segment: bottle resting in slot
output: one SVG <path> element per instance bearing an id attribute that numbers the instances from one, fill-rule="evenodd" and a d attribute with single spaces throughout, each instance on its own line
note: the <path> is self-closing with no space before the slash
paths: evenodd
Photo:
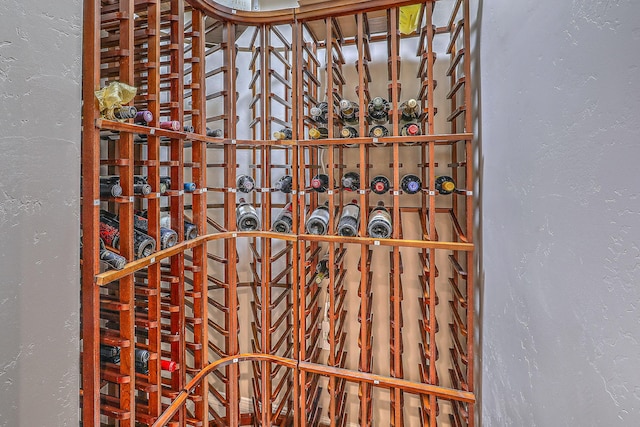
<path id="1" fill-rule="evenodd" d="M 105 241 L 101 238 L 99 238 L 99 258 L 100 262 L 107 270 L 112 269 L 121 270 L 125 267 L 126 263 L 126 259 L 118 254 L 106 248 Z M 80 254 L 82 257 L 83 242 L 82 235 L 80 241 Z"/>
<path id="2" fill-rule="evenodd" d="M 313 121 L 317 123 L 326 124 L 328 121 L 328 102 L 320 102 L 310 109 L 310 116 Z"/>
<path id="3" fill-rule="evenodd" d="M 352 200 L 352 202 L 345 205 L 342 212 L 340 219 L 338 223 L 337 232 L 340 236 L 351 237 L 358 235 L 358 229 L 360 222 L 360 209 L 358 205 L 356 200 Z"/>
<path id="4" fill-rule="evenodd" d="M 159 179 L 160 183 L 160 187 L 159 190 L 160 194 L 165 194 L 171 187 L 171 178 L 168 176 L 161 176 Z"/>
<path id="5" fill-rule="evenodd" d="M 313 140 L 326 139 L 328 138 L 328 129 L 324 127 L 314 127 L 310 129 L 309 130 L 309 138 Z"/>
<path id="6" fill-rule="evenodd" d="M 340 137 L 343 138 L 355 138 L 359 137 L 359 133 L 357 129 L 351 126 L 345 126 L 341 129 L 340 133 Z"/>
<path id="7" fill-rule="evenodd" d="M 385 206 L 383 201 L 379 201 L 376 207 L 371 211 L 367 229 L 369 235 L 373 238 L 378 238 L 383 239 L 390 238 L 392 234 L 392 218 L 389 211 Z"/>
<path id="8" fill-rule="evenodd" d="M 163 121 L 161 122 L 160 123 L 160 128 L 163 129 L 174 131 L 180 131 L 182 128 L 181 123 L 178 121 Z"/>
<path id="9" fill-rule="evenodd" d="M 108 268 L 112 268 L 117 270 L 121 270 L 125 267 L 126 263 L 126 259 L 118 254 L 112 251 L 107 249 L 104 240 L 100 237 L 100 248 L 99 257 L 101 262 L 105 264 Z"/>
<path id="10" fill-rule="evenodd" d="M 375 97 L 369 102 L 368 107 L 368 115 L 372 123 L 383 124 L 388 122 L 389 116 L 390 103 L 386 100 L 380 97 Z"/>
<path id="11" fill-rule="evenodd" d="M 153 115 L 151 111 L 147 110 L 143 110 L 137 112 L 134 118 L 134 123 L 143 125 L 147 125 L 153 121 Z"/>
<path id="12" fill-rule="evenodd" d="M 306 222 L 305 227 L 307 234 L 316 235 L 324 235 L 327 233 L 329 221 L 329 214 L 328 201 L 322 205 L 318 206 L 310 215 Z"/>
<path id="13" fill-rule="evenodd" d="M 120 347 L 109 345 L 104 344 L 100 344 L 100 363 L 105 363 L 120 364 L 120 359 L 121 351 Z"/>
<path id="14" fill-rule="evenodd" d="M 256 209 L 243 198 L 240 198 L 236 209 L 237 229 L 240 231 L 254 231 L 259 230 L 260 226 L 260 220 L 257 214 Z"/>
<path id="15" fill-rule="evenodd" d="M 328 252 L 320 259 L 316 265 L 316 270 L 315 283 L 320 284 L 323 279 L 329 275 L 329 254 Z"/>
<path id="16" fill-rule="evenodd" d="M 114 116 L 116 119 L 123 120 L 132 119 L 136 117 L 137 111 L 136 107 L 132 106 L 124 106 L 114 109 Z"/>
<path id="17" fill-rule="evenodd" d="M 390 134 L 389 133 L 388 129 L 384 126 L 380 125 L 372 126 L 369 132 L 369 137 L 374 138 L 379 138 L 386 137 Z"/>
<path id="18" fill-rule="evenodd" d="M 377 194 L 382 195 L 388 193 L 390 189 L 391 185 L 389 180 L 386 176 L 382 175 L 376 175 L 372 180 L 370 185 L 371 191 Z"/>
<path id="19" fill-rule="evenodd" d="M 139 175 L 134 175 L 134 181 L 133 186 L 134 194 L 141 195 L 149 195 L 152 191 L 152 187 L 148 184 L 147 177 Z"/>
<path id="20" fill-rule="evenodd" d="M 183 226 L 184 240 L 192 240 L 198 236 L 198 229 L 196 225 L 186 220 L 183 221 Z M 166 228 L 173 230 L 171 222 L 171 216 L 169 212 L 164 211 L 160 213 L 160 226 Z"/>
<path id="21" fill-rule="evenodd" d="M 413 123 L 408 123 L 402 126 L 402 127 L 400 132 L 402 136 L 417 136 L 421 135 L 421 132 L 419 124 L 415 122 L 411 122 Z"/>
<path id="22" fill-rule="evenodd" d="M 280 131 L 274 132 L 273 137 L 277 140 L 292 140 L 292 132 L 291 128 L 282 128 Z"/>
<path id="23" fill-rule="evenodd" d="M 147 257 L 156 251 L 156 244 L 155 240 L 145 233 L 135 228 L 134 226 L 133 234 L 134 242 L 134 255 L 136 259 Z M 102 237 L 102 224 L 101 227 L 101 236 L 109 246 L 111 246 L 116 249 L 120 249 L 120 240 L 121 234 L 119 230 L 119 220 L 118 216 L 107 211 L 101 210 L 100 213 L 100 222 L 116 229 L 118 236 L 118 238 L 114 245 L 109 243 L 114 241 L 108 236 Z"/>
<path id="24" fill-rule="evenodd" d="M 417 122 L 420 118 L 420 112 L 419 105 L 416 99 L 409 99 L 401 104 L 399 108 L 400 114 L 400 125 L 402 126 L 407 123 L 412 122 Z"/>
<path id="25" fill-rule="evenodd" d="M 288 194 L 292 192 L 292 176 L 290 175 L 284 175 L 275 182 L 274 187 L 275 190 L 284 193 Z"/>
<path id="26" fill-rule="evenodd" d="M 284 233 L 291 233 L 293 224 L 292 209 L 292 203 L 288 203 L 280 212 L 276 218 L 274 222 L 272 227 L 275 232 Z"/>
<path id="27" fill-rule="evenodd" d="M 122 195 L 122 188 L 120 185 L 120 180 L 118 176 L 110 176 L 108 177 L 100 177 L 100 197 L 106 198 L 113 197 L 118 197 Z"/>
<path id="28" fill-rule="evenodd" d="M 344 123 L 348 125 L 353 125 L 358 124 L 359 120 L 359 108 L 357 104 L 353 102 L 346 99 L 342 99 L 339 104 L 339 116 Z"/>
<path id="29" fill-rule="evenodd" d="M 148 364 L 150 357 L 148 350 L 139 349 L 135 349 L 135 355 L 134 353 L 135 361 L 135 372 L 143 374 L 149 374 L 149 369 Z"/>
<path id="30" fill-rule="evenodd" d="M 347 191 L 358 191 L 360 187 L 360 176 L 358 172 L 348 172 L 343 175 L 341 180 L 342 188 Z"/>
<path id="31" fill-rule="evenodd" d="M 191 125 L 184 125 L 183 128 L 184 132 L 190 133 L 194 133 L 195 132 L 195 128 Z"/>
<path id="32" fill-rule="evenodd" d="M 419 192 L 422 188 L 422 184 L 421 180 L 417 175 L 413 174 L 407 174 L 402 177 L 400 186 L 401 186 L 402 191 L 408 194 L 415 194 Z"/>
<path id="33" fill-rule="evenodd" d="M 457 190 L 456 184 L 454 180 L 449 176 L 440 176 L 435 178 L 435 189 L 439 194 L 443 195 L 447 195 L 452 193 Z"/>
<path id="34" fill-rule="evenodd" d="M 223 137 L 223 131 L 220 129 L 212 129 L 208 127 L 206 129 L 206 136 L 218 138 Z"/>
<path id="35" fill-rule="evenodd" d="M 255 188 L 255 182 L 253 178 L 248 175 L 242 174 L 237 176 L 236 181 L 236 188 L 239 192 L 247 194 L 252 192 Z"/>
<path id="36" fill-rule="evenodd" d="M 184 192 L 189 193 L 193 193 L 197 188 L 196 184 L 193 182 L 184 182 L 183 184 Z"/>
<path id="37" fill-rule="evenodd" d="M 160 226 L 160 249 L 166 249 L 176 245 L 178 241 L 178 235 L 175 231 L 170 228 Z M 146 217 L 139 215 L 134 215 L 134 227 L 145 233 L 148 233 L 148 220 Z"/>
<path id="38" fill-rule="evenodd" d="M 322 193 L 326 192 L 329 188 L 329 176 L 325 174 L 320 173 L 313 177 L 311 181 L 311 189 L 317 192 Z"/>

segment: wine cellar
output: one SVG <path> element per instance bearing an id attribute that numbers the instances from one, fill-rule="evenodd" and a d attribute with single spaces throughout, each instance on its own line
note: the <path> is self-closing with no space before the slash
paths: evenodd
<path id="1" fill-rule="evenodd" d="M 229 9 L 209 0 L 85 0 L 83 39 L 82 230 L 82 347 L 81 417 L 83 426 L 428 426 L 476 426 L 474 377 L 474 140 L 472 108 L 470 18 L 468 0 L 393 1 L 377 0 L 300 1 L 299 8 L 256 12 Z"/>

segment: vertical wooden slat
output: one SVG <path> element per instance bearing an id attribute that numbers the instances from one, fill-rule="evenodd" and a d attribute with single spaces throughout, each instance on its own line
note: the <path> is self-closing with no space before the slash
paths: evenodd
<path id="1" fill-rule="evenodd" d="M 99 272 L 99 258 L 97 254 L 100 246 L 99 237 L 99 183 L 100 143 L 99 134 L 95 126 L 95 122 L 99 115 L 98 104 L 94 94 L 100 87 L 100 4 L 93 0 L 85 0 L 83 6 L 83 52 L 82 67 L 83 71 L 82 144 L 81 149 L 82 163 L 81 168 L 83 181 L 82 190 L 82 233 L 83 237 L 81 286 L 82 292 L 82 395 L 82 417 L 83 425 L 100 425 L 100 360 L 99 356 L 100 336 L 99 309 L 100 305 L 99 296 L 100 292 L 94 281 L 95 274 Z"/>
<path id="2" fill-rule="evenodd" d="M 147 11 L 147 22 L 150 32 L 147 42 L 147 60 L 156 65 L 148 70 L 147 81 L 147 94 L 149 98 L 147 108 L 153 115 L 153 120 L 149 126 L 158 127 L 160 116 L 160 72 L 159 68 L 160 56 L 160 6 L 157 1 L 149 3 Z M 161 401 L 162 379 L 160 366 L 161 352 L 161 329 L 159 326 L 148 331 L 148 339 L 149 351 L 156 354 L 157 358 L 149 361 L 149 382 L 157 386 L 157 390 L 149 392 L 149 414 L 155 418 L 162 412 Z M 160 286 L 160 265 L 157 263 L 148 267 L 148 286 L 157 296 L 148 298 L 148 315 L 150 321 L 161 322 Z M 147 138 L 147 159 L 156 163 L 147 167 L 148 182 L 159 195 L 160 179 L 160 138 L 150 134 Z M 160 206 L 161 198 L 150 198 L 148 202 L 147 216 L 150 234 L 159 243 Z"/>
<path id="3" fill-rule="evenodd" d="M 201 323 L 194 324 L 194 342 L 201 345 L 194 352 L 194 369 L 201 370 L 208 364 L 208 345 L 207 258 L 206 244 L 196 246 L 193 250 L 193 264 L 195 268 L 193 276 L 193 290 L 194 294 L 193 309 L 194 318 L 201 319 Z M 205 51 L 204 37 L 205 27 L 203 14 L 197 10 L 192 10 L 191 14 L 192 26 L 192 58 L 198 58 L 197 62 L 192 60 L 192 89 L 191 93 L 192 109 L 192 124 L 196 133 L 201 135 L 206 134 L 206 86 L 204 65 Z M 207 229 L 206 190 L 207 186 L 206 173 L 207 158 L 206 153 L 206 143 L 195 139 L 192 143 L 192 161 L 194 165 L 192 172 L 192 179 L 198 189 L 193 195 L 193 221 L 201 232 Z M 199 420 L 208 420 L 208 382 L 203 380 L 197 392 L 198 398 L 195 403 L 195 418 Z"/>

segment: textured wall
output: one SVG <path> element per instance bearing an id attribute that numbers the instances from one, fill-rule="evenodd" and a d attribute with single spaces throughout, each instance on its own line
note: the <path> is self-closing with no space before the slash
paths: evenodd
<path id="1" fill-rule="evenodd" d="M 484 254 L 482 394 L 483 426 L 640 426 L 640 199 L 638 161 L 640 157 L 640 20 L 640 2 L 633 0 L 542 0 L 515 5 L 512 0 L 478 1 L 481 13 L 482 132 L 482 225 Z"/>
<path id="2" fill-rule="evenodd" d="M 79 369 L 78 358 L 79 302 L 78 244 L 79 238 L 79 194 L 81 47 L 81 4 L 79 0 L 59 0 L 52 2 L 38 0 L 0 1 L 0 190 L 0 426 L 55 426 L 78 425 L 78 401 Z"/>

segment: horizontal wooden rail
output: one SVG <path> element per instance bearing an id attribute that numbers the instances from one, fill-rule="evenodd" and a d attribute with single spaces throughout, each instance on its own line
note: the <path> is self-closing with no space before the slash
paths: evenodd
<path id="1" fill-rule="evenodd" d="M 311 241 L 365 244 L 387 246 L 412 247 L 416 248 L 464 251 L 472 251 L 475 246 L 471 243 L 466 243 L 435 241 L 408 240 L 402 239 L 377 239 L 366 237 L 349 237 L 325 235 L 291 234 L 278 233 L 269 231 L 229 231 L 199 236 L 191 240 L 184 241 L 170 248 L 159 251 L 147 257 L 139 259 L 129 263 L 121 270 L 110 270 L 95 276 L 96 285 L 103 286 L 170 257 L 211 241 L 234 238 L 258 238 L 256 237 L 275 239 L 286 241 Z"/>
<path id="2" fill-rule="evenodd" d="M 339 0 L 325 1 L 296 8 L 289 8 L 271 11 L 265 11 L 253 12 L 233 9 L 219 4 L 211 0 L 186 0 L 192 7 L 202 11 L 205 15 L 213 17 L 221 21 L 252 25 L 261 24 L 291 24 L 297 21 L 309 21 L 334 17 L 381 10 L 389 8 L 389 0 L 357 0 L 353 1 Z M 394 2 L 394 6 L 398 7 L 408 5 L 415 4 L 417 0 L 399 0 Z"/>
<path id="3" fill-rule="evenodd" d="M 387 388 L 400 388 L 407 392 L 423 395 L 429 395 L 449 400 L 471 403 L 475 403 L 475 397 L 473 393 L 427 384 L 410 382 L 406 380 L 339 368 L 260 353 L 245 353 L 223 358 L 211 363 L 198 373 L 194 377 L 179 393 L 173 401 L 154 423 L 152 427 L 164 427 L 176 413 L 185 403 L 189 396 L 205 377 L 209 375 L 213 370 L 233 364 L 246 361 L 264 361 L 313 374 L 322 375 L 328 375 L 359 383 L 368 383 L 378 387 Z"/>

